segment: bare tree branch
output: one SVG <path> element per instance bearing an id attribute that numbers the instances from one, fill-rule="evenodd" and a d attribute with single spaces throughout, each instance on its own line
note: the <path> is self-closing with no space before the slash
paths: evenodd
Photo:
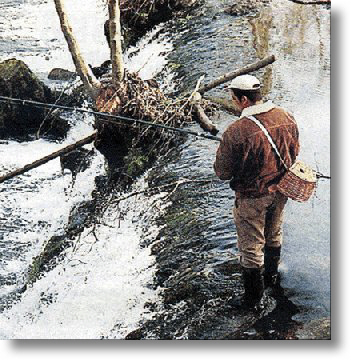
<path id="1" fill-rule="evenodd" d="M 111 53 L 112 73 L 112 79 L 115 84 L 122 81 L 124 76 L 124 69 L 121 39 L 120 11 L 119 0 L 108 0 L 109 20 L 110 46 Z"/>
<path id="2" fill-rule="evenodd" d="M 0 183 L 25 173 L 32 169 L 36 168 L 52 160 L 57 157 L 68 153 L 77 148 L 92 142 L 96 139 L 97 132 L 95 132 L 90 135 L 80 140 L 73 144 L 71 144 L 46 156 L 31 163 L 26 165 L 23 167 L 10 172 L 4 175 L 0 176 Z"/>
<path id="3" fill-rule="evenodd" d="M 58 14 L 62 31 L 66 40 L 70 52 L 76 69 L 76 71 L 79 75 L 83 83 L 86 90 L 94 100 L 97 96 L 98 92 L 101 85 L 92 72 L 90 68 L 86 63 L 83 58 L 78 44 L 73 34 L 72 29 L 69 23 L 66 11 L 64 5 L 64 0 L 54 0 L 57 14 Z"/>
<path id="4" fill-rule="evenodd" d="M 205 85 L 198 89 L 198 93 L 202 94 L 222 84 L 231 80 L 240 75 L 247 74 L 251 72 L 255 71 L 268 65 L 274 62 L 275 60 L 274 54 L 261 60 L 257 61 L 257 62 L 246 66 L 240 69 L 227 73 L 223 75 L 211 82 Z"/>

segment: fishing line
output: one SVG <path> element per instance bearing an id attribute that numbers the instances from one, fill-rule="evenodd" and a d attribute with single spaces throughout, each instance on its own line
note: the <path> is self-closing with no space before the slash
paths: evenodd
<path id="1" fill-rule="evenodd" d="M 0 102 L 14 104 L 14 105 L 23 106 L 35 107 L 48 109 L 52 109 L 54 108 L 63 110 L 68 111 L 85 113 L 98 116 L 103 117 L 110 119 L 115 119 L 123 121 L 133 125 L 138 124 L 158 128 L 169 131 L 171 131 L 194 136 L 201 138 L 217 141 L 221 141 L 221 138 L 216 136 L 204 134 L 199 133 L 194 131 L 177 128 L 161 124 L 158 124 L 143 120 L 130 118 L 125 116 L 118 115 L 114 115 L 109 113 L 95 111 L 81 108 L 77 108 L 66 106 L 54 104 L 49 104 L 35 101 L 31 100 L 26 100 L 1 96 L 0 97 Z M 115 123 L 114 121 L 110 120 L 109 123 Z M 105 118 L 104 121 L 108 121 Z"/>
<path id="2" fill-rule="evenodd" d="M 95 111 L 81 108 L 77 108 L 61 105 L 44 103 L 31 100 L 27 100 L 8 97 L 0 96 L 0 102 L 13 104 L 19 106 L 25 106 L 43 108 L 51 110 L 54 108 L 67 111 L 86 113 L 106 118 L 108 119 L 99 119 L 99 121 L 107 122 L 116 125 L 117 123 L 111 119 L 123 121 L 133 125 L 138 124 L 158 128 L 169 131 L 177 132 L 182 134 L 191 135 L 199 138 L 219 141 L 222 139 L 216 136 L 198 133 L 194 131 L 171 127 L 166 125 L 153 123 L 143 120 L 130 118 L 125 116 L 115 115 L 108 113 Z M 33 168 L 41 165 L 41 159 L 40 159 L 32 164 L 25 165 L 25 167 L 12 172 L 4 176 L 0 177 L 0 183 L 11 178 L 24 173 Z M 69 152 L 72 146 L 81 146 L 95 139 L 96 133 L 95 133 L 57 152 L 54 157 L 58 157 L 61 151 Z M 331 177 L 324 175 L 318 171 L 315 172 L 318 179 L 331 179 Z M 44 158 L 46 163 L 51 158 L 51 155 Z"/>

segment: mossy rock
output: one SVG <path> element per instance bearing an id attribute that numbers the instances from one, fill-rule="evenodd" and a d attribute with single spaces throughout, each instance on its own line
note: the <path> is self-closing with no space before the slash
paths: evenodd
<path id="1" fill-rule="evenodd" d="M 45 267 L 49 267 L 49 263 L 55 259 L 55 256 L 57 256 L 67 247 L 69 243 L 65 237 L 61 235 L 59 236 L 53 236 L 46 245 L 40 255 L 36 256 L 33 260 L 28 273 L 27 284 L 32 284 L 38 279 L 40 275 L 45 269 Z"/>
<path id="2" fill-rule="evenodd" d="M 133 178 L 134 178 L 140 175 L 144 172 L 147 167 L 149 163 L 149 157 L 143 154 L 142 154 L 140 149 L 136 149 L 133 151 L 132 149 L 130 152 L 124 159 L 126 164 L 128 177 L 129 176 Z"/>
<path id="3" fill-rule="evenodd" d="M 45 120 L 46 124 L 44 124 L 49 136 L 63 137 L 69 129 L 68 122 L 55 115 L 47 116 L 48 110 L 37 108 L 31 106 L 13 105 L 9 103 L 0 103 L 0 138 L 17 137 L 27 137 L 36 134 L 39 128 L 43 128 L 43 121 Z M 26 100 L 31 100 L 46 103 L 54 101 L 53 96 L 49 88 L 39 80 L 36 76 L 23 61 L 15 59 L 9 59 L 0 63 L 0 95 L 8 97 Z"/>

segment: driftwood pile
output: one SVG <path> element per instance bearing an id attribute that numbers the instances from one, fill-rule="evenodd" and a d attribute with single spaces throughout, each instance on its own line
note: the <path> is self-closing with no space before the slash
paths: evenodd
<path id="1" fill-rule="evenodd" d="M 176 99 L 169 98 L 162 91 L 154 80 L 143 81 L 137 74 L 125 71 L 124 80 L 116 84 L 109 82 L 102 86 L 95 102 L 95 106 L 98 111 L 146 121 L 156 124 L 161 124 L 176 128 L 180 128 L 194 121 L 197 116 L 197 104 L 194 103 L 192 94 Z M 111 170 L 123 167 L 126 163 L 125 156 L 133 157 L 127 163 L 134 163 L 141 171 L 147 163 L 151 162 L 160 155 L 168 150 L 178 139 L 173 132 L 142 126 L 136 123 L 133 127 L 128 123 L 118 122 L 111 124 L 97 117 L 96 122 L 98 133 L 95 145 L 100 152 L 104 154 Z M 203 99 L 201 103 L 204 113 L 210 116 L 214 113 L 216 107 Z M 137 169 L 129 169 L 128 174 L 132 176 L 138 173 Z"/>
<path id="2" fill-rule="evenodd" d="M 189 98 L 172 99 L 164 95 L 154 80 L 143 80 L 135 73 L 126 72 L 123 81 L 116 86 L 110 83 L 102 88 L 96 100 L 96 106 L 98 111 L 111 113 L 149 121 L 155 123 L 161 123 L 169 126 L 180 127 L 192 121 L 192 112 L 193 108 Z"/>

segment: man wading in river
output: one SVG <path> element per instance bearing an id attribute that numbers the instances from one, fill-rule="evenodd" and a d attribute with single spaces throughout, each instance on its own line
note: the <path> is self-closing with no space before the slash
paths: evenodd
<path id="1" fill-rule="evenodd" d="M 235 192 L 236 197 L 233 212 L 238 238 L 237 243 L 243 274 L 244 287 L 245 291 L 243 305 L 250 308 L 255 307 L 261 300 L 265 287 L 277 285 L 279 280 L 278 267 L 281 253 L 283 210 L 288 198 L 276 191 L 275 186 L 279 181 L 285 170 L 282 164 L 263 132 L 250 118 L 252 116 L 259 120 L 269 132 L 285 162 L 290 168 L 299 153 L 298 129 L 293 116 L 281 108 L 276 106 L 271 102 L 263 102 L 260 89 L 260 82 L 255 76 L 243 75 L 235 78 L 229 86 L 233 103 L 241 112 L 240 119 L 230 124 L 224 133 L 216 155 L 214 167 L 217 176 L 223 180 L 230 180 L 230 186 Z"/>

